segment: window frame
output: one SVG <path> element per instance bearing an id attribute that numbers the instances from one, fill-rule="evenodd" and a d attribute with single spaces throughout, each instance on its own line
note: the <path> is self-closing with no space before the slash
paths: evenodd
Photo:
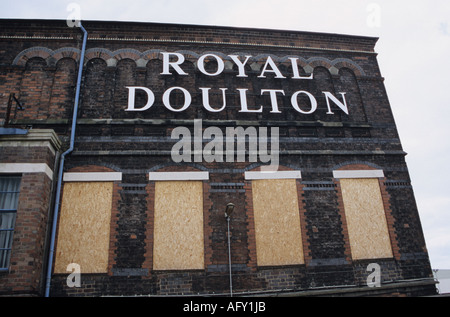
<path id="1" fill-rule="evenodd" d="M 9 267 L 10 267 L 13 244 L 14 234 L 16 227 L 17 214 L 22 178 L 22 174 L 4 174 L 0 174 L 0 179 L 7 178 L 18 178 L 19 180 L 16 190 L 12 191 L 0 191 L 0 195 L 7 194 L 17 194 L 16 200 L 14 203 L 15 209 L 0 209 L 0 214 L 13 214 L 13 219 L 10 228 L 0 228 L 0 232 L 11 232 L 10 237 L 8 244 L 3 245 L 2 243 L 0 246 L 0 272 L 9 272 Z M 2 263 L 6 263 L 3 266 Z"/>
<path id="2" fill-rule="evenodd" d="M 205 171 L 184 171 L 170 172 L 156 171 L 154 172 L 149 172 L 148 177 L 149 182 L 152 182 L 154 190 L 153 197 L 153 226 L 152 230 L 153 234 L 152 251 L 152 269 L 156 271 L 173 271 L 171 272 L 190 270 L 205 270 L 207 263 L 205 257 L 207 245 L 205 241 L 205 192 L 203 184 L 201 185 L 202 191 L 201 198 L 202 202 L 201 211 L 202 215 L 201 219 L 202 223 L 202 248 L 202 265 L 196 262 L 190 263 L 182 267 L 177 265 L 167 266 L 167 258 L 157 258 L 157 256 L 161 254 L 160 249 L 161 245 L 157 245 L 162 241 L 156 236 L 168 229 L 155 229 L 158 221 L 156 208 L 157 200 L 157 183 L 172 182 L 187 182 L 185 183 L 195 182 L 204 183 L 205 181 L 209 181 L 209 172 Z"/>
<path id="3" fill-rule="evenodd" d="M 339 193 L 342 205 L 342 214 L 345 219 L 346 233 L 348 240 L 348 245 L 351 259 L 355 261 L 367 261 L 382 258 L 394 258 L 394 241 L 391 234 L 391 225 L 388 220 L 388 216 L 389 208 L 384 199 L 382 186 L 380 182 L 385 176 L 383 170 L 379 169 L 347 169 L 343 170 L 333 170 L 333 177 L 339 184 Z M 372 257 L 374 256 L 361 255 L 359 251 L 353 249 L 353 245 L 357 245 L 352 243 L 352 239 L 355 238 L 354 231 L 352 234 L 349 222 L 350 217 L 343 192 L 341 179 L 356 180 L 367 179 L 376 180 L 378 186 L 377 186 L 382 210 L 382 214 L 378 220 L 382 219 L 382 223 L 378 222 L 378 226 L 385 227 L 386 230 L 381 229 L 377 232 L 385 234 L 385 235 L 382 239 L 390 245 L 384 244 L 385 249 L 379 253 L 385 252 L 384 256 Z M 359 240 L 359 244 L 363 245 L 367 244 L 367 240 Z"/>
<path id="4" fill-rule="evenodd" d="M 268 267 L 297 266 L 306 264 L 306 256 L 305 252 L 306 248 L 304 238 L 303 240 L 304 230 L 302 216 L 303 212 L 301 202 L 298 196 L 300 188 L 299 187 L 299 182 L 302 179 L 301 170 L 287 170 L 285 171 L 246 171 L 244 174 L 245 181 L 249 182 L 251 188 L 250 190 L 251 194 L 248 201 L 252 204 L 252 215 L 254 227 L 253 231 L 256 253 L 255 262 L 256 266 L 261 268 Z M 291 252 L 299 252 L 295 257 L 291 253 L 288 257 L 283 257 L 282 261 L 278 263 L 266 263 L 264 257 L 258 256 L 258 235 L 256 231 L 256 227 L 257 225 L 255 204 L 254 181 L 271 181 L 274 180 L 294 180 L 297 205 L 295 209 L 298 214 L 298 228 L 293 228 L 299 231 L 297 244 L 299 248 Z M 263 262 L 259 261 L 262 257 Z M 291 261 L 295 258 L 295 262 Z M 288 258 L 289 261 L 285 260 Z"/>
<path id="5" fill-rule="evenodd" d="M 66 219 L 63 218 L 67 212 L 67 202 L 64 193 L 66 189 L 66 185 L 77 183 L 86 185 L 94 183 L 99 184 L 111 184 L 111 196 L 108 196 L 108 200 L 110 199 L 111 204 L 108 211 L 104 215 L 110 217 L 106 222 L 108 229 L 108 238 L 101 241 L 105 243 L 106 249 L 101 250 L 102 254 L 101 258 L 97 256 L 96 257 L 90 256 L 91 261 L 97 258 L 98 262 L 87 266 L 83 264 L 90 262 L 88 261 L 84 263 L 80 261 L 76 264 L 81 264 L 83 272 L 87 274 L 107 274 L 109 271 L 111 239 L 111 224 L 115 201 L 114 202 L 115 188 L 114 182 L 122 182 L 122 172 L 65 172 L 63 175 L 62 196 L 60 210 L 58 230 L 58 238 L 56 241 L 55 263 L 53 269 L 55 274 L 65 274 L 67 265 L 71 263 L 65 255 L 61 255 L 61 251 L 67 251 L 70 246 L 70 242 L 75 236 L 67 230 L 67 225 L 71 223 L 70 221 L 74 220 L 71 215 Z M 84 246 L 83 249 L 77 249 L 76 257 L 86 254 L 87 247 Z M 86 242 L 86 232 L 93 232 L 88 229 L 82 232 L 78 238 L 84 238 Z M 63 220 L 69 220 L 64 224 Z M 82 226 L 85 230 L 88 226 Z"/>

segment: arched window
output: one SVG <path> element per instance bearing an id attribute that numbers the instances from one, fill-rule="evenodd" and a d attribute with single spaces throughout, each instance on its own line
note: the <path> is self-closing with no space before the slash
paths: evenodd
<path id="1" fill-rule="evenodd" d="M 106 70 L 106 63 L 103 59 L 95 58 L 88 61 L 85 67 L 85 75 L 82 92 L 83 92 L 81 100 L 80 115 L 83 118 L 100 118 L 102 112 L 109 108 L 110 105 L 106 105 L 106 101 L 110 101 L 109 95 L 110 93 L 106 88 L 106 79 L 107 75 Z"/>
<path id="2" fill-rule="evenodd" d="M 56 66 L 56 71 L 54 75 L 53 87 L 52 87 L 48 118 L 66 119 L 71 118 L 71 113 L 73 105 L 75 93 L 76 77 L 77 73 L 75 60 L 68 58 L 64 58 L 59 60 Z"/>
<path id="3" fill-rule="evenodd" d="M 46 119 L 49 100 L 49 93 L 52 80 L 45 68 L 47 64 L 44 59 L 37 57 L 33 57 L 27 61 L 23 75 L 20 88 L 19 98 L 21 102 L 27 109 L 27 111 L 17 112 L 17 119 L 23 118 L 30 119 Z"/>

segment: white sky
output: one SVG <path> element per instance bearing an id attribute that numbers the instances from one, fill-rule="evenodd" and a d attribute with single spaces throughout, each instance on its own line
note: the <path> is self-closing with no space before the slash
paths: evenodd
<path id="1" fill-rule="evenodd" d="M 450 101 L 448 97 L 449 83 L 446 78 L 450 73 L 450 1 L 446 0 L 382 0 L 378 1 L 366 0 L 236 0 L 217 1 L 211 0 L 166 0 L 134 1 L 110 0 L 106 1 L 24 0 L 0 0 L 0 18 L 37 18 L 66 19 L 70 13 L 66 6 L 73 1 L 81 7 L 81 20 L 136 21 L 265 28 L 375 36 L 380 37 L 376 49 L 382 74 L 385 78 L 386 88 L 404 149 L 408 153 L 407 160 L 432 265 L 436 269 L 450 269 L 450 186 L 446 186 L 446 180 L 450 180 L 450 145 Z"/>

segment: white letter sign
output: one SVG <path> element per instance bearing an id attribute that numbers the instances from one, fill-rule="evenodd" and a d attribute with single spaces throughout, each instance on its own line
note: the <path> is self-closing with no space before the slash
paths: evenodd
<path id="1" fill-rule="evenodd" d="M 125 87 L 129 90 L 128 99 L 128 108 L 124 111 L 143 111 L 148 109 L 153 105 L 155 98 L 153 92 L 149 89 L 145 87 Z M 147 95 L 148 99 L 147 103 L 144 107 L 136 109 L 135 106 L 135 93 L 136 89 L 139 89 L 145 91 Z"/>
<path id="2" fill-rule="evenodd" d="M 197 65 L 200 71 L 204 74 L 210 76 L 216 76 L 220 74 L 221 74 L 224 69 L 224 64 L 223 60 L 219 57 L 213 54 L 207 54 L 202 56 L 198 59 L 198 63 Z M 206 71 L 204 67 L 204 61 L 206 57 L 208 57 L 209 56 L 214 58 L 217 60 L 218 68 L 216 72 L 211 74 Z"/>
<path id="3" fill-rule="evenodd" d="M 176 70 L 179 75 L 189 75 L 183 71 L 179 65 L 183 63 L 185 59 L 183 55 L 179 53 L 170 53 L 162 52 L 163 58 L 163 71 L 160 75 L 171 75 L 170 71 L 169 70 L 169 66 Z M 173 55 L 177 57 L 179 59 L 175 62 L 170 62 L 170 56 Z"/>

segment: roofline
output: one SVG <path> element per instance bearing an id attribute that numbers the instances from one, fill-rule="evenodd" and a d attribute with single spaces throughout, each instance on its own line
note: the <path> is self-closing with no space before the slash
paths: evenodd
<path id="1" fill-rule="evenodd" d="M 352 39 L 357 39 L 369 41 L 373 41 L 374 46 L 379 39 L 379 37 L 357 35 L 336 33 L 305 31 L 282 29 L 261 28 L 251 27 L 237 27 L 231 26 L 209 25 L 179 23 L 154 22 L 132 21 L 122 21 L 100 20 L 81 20 L 84 26 L 94 25 L 99 26 L 99 24 L 115 24 L 113 25 L 122 24 L 122 25 L 129 24 L 142 26 L 175 27 L 185 27 L 205 29 L 237 30 L 250 31 L 256 31 L 260 33 L 268 32 L 291 33 L 315 36 L 313 35 L 325 35 L 331 37 L 341 37 Z M 54 23 L 66 23 L 66 20 L 60 19 L 38 19 L 16 18 L 0 18 L 0 23 L 6 22 L 31 23 L 51 24 Z"/>

